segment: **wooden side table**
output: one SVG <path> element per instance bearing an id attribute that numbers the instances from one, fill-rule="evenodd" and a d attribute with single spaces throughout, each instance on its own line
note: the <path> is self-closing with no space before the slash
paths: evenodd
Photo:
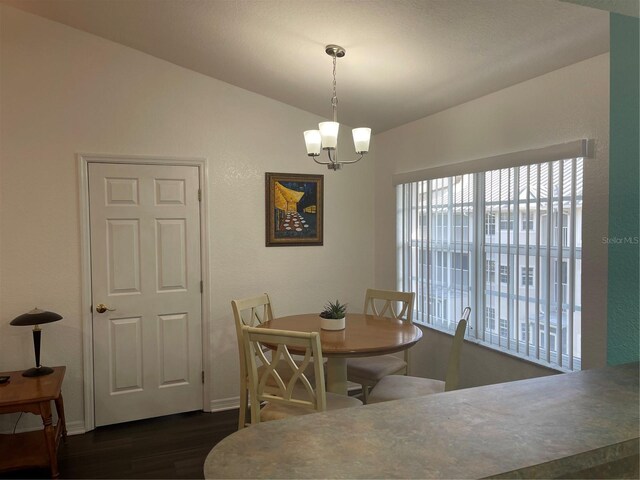
<path id="1" fill-rule="evenodd" d="M 0 385 L 0 414 L 20 412 L 27 412 L 42 416 L 43 430 L 16 434 L 8 434 L 0 435 L 0 471 L 14 470 L 26 467 L 49 467 L 53 478 L 58 478 L 59 474 L 57 458 L 57 451 L 61 437 L 66 439 L 66 430 L 63 400 L 61 388 L 66 366 L 53 367 L 53 374 L 37 377 L 22 377 L 22 371 L 2 372 L 0 374 L 10 376 L 9 383 Z M 57 424 L 53 426 L 52 417 L 51 401 L 54 401 L 58 418 Z"/>

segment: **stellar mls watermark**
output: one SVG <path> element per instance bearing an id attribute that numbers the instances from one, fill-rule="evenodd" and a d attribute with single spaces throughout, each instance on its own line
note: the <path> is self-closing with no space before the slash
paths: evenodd
<path id="1" fill-rule="evenodd" d="M 634 237 L 630 236 L 626 237 L 608 237 L 602 236 L 602 244 L 623 244 L 638 245 L 640 242 L 640 237 L 636 236 Z"/>

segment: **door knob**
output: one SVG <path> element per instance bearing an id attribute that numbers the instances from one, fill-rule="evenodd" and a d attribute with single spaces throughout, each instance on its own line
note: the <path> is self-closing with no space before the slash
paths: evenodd
<path id="1" fill-rule="evenodd" d="M 99 313 L 103 313 L 107 311 L 114 311 L 117 309 L 111 309 L 109 308 L 104 304 L 101 303 L 96 306 L 96 311 Z"/>

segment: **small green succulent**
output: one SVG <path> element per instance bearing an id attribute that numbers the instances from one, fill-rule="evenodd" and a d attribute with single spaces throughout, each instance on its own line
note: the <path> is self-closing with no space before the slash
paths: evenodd
<path id="1" fill-rule="evenodd" d="M 329 302 L 325 305 L 324 310 L 320 313 L 320 317 L 328 319 L 340 319 L 345 317 L 347 305 L 346 304 L 342 304 L 336 299 L 335 303 Z"/>

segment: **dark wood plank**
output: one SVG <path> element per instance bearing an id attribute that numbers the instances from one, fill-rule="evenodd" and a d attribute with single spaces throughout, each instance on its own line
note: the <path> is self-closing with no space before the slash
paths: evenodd
<path id="1" fill-rule="evenodd" d="M 60 478 L 141 478 L 203 478 L 203 466 L 205 458 L 213 446 L 237 429 L 238 410 L 230 410 L 216 413 L 192 412 L 102 427 L 82 435 L 69 436 L 60 446 L 58 454 Z M 3 473 L 0 478 L 48 478 L 49 472 L 45 469 L 27 469 Z"/>

